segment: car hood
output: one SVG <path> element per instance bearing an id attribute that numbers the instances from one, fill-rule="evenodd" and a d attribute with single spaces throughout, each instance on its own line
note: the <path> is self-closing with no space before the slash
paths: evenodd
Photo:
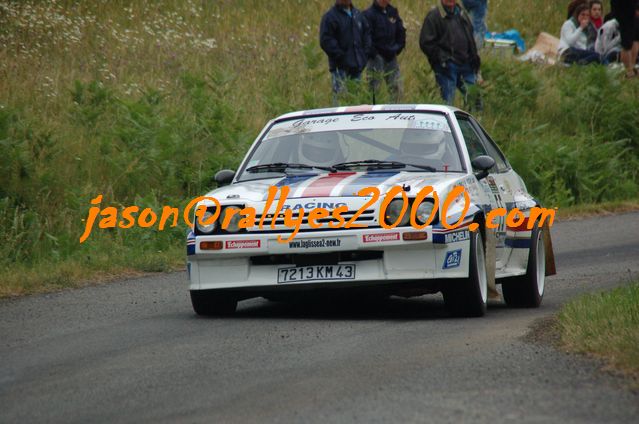
<path id="1" fill-rule="evenodd" d="M 473 177 L 467 174 L 459 173 L 416 172 L 396 171 L 376 171 L 374 172 L 343 172 L 316 174 L 316 173 L 240 182 L 211 191 L 206 196 L 214 197 L 223 204 L 238 203 L 245 203 L 250 204 L 263 202 L 267 197 L 269 187 L 274 186 L 279 187 L 288 186 L 290 190 L 287 199 L 340 197 L 341 198 L 358 197 L 358 191 L 368 187 L 377 187 L 383 195 L 394 186 L 402 186 L 409 196 L 417 194 L 423 187 L 432 186 L 440 197 L 445 196 L 454 185 L 466 185 L 467 179 Z"/>

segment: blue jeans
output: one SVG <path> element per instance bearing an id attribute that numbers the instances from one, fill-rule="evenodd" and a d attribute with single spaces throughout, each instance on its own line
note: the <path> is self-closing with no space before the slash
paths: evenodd
<path id="1" fill-rule="evenodd" d="M 470 15 L 473 27 L 475 41 L 478 49 L 483 48 L 483 42 L 487 29 L 485 20 L 487 12 L 487 0 L 463 0 L 463 5 Z"/>
<path id="2" fill-rule="evenodd" d="M 602 59 L 600 55 L 593 51 L 591 51 L 570 47 L 562 54 L 563 61 L 568 64 L 572 64 L 585 65 L 593 63 L 601 63 Z"/>
<path id="3" fill-rule="evenodd" d="M 454 100 L 456 88 L 459 88 L 466 101 L 467 89 L 466 85 L 474 85 L 476 82 L 476 73 L 469 64 L 458 65 L 451 61 L 447 61 L 444 66 L 439 65 L 434 68 L 436 82 L 439 85 L 442 97 L 447 104 L 452 105 Z"/>
<path id="4" fill-rule="evenodd" d="M 367 67 L 368 75 L 370 86 L 374 93 L 378 92 L 382 80 L 386 81 L 393 103 L 399 103 L 402 89 L 401 84 L 401 76 L 397 60 L 397 58 L 393 58 L 392 60 L 387 62 L 382 56 L 378 54 L 374 58 L 369 60 Z"/>
<path id="5" fill-rule="evenodd" d="M 352 79 L 350 80 L 361 81 L 361 72 L 356 74 L 350 74 L 344 70 L 340 69 L 336 69 L 331 72 L 332 85 L 333 99 L 333 105 L 338 107 L 339 103 L 339 95 L 347 92 L 347 80 Z"/>

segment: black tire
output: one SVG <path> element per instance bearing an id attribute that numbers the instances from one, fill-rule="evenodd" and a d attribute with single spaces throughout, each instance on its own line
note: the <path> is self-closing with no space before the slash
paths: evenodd
<path id="1" fill-rule="evenodd" d="M 191 290 L 190 295 L 193 308 L 196 314 L 204 316 L 217 316 L 232 315 L 236 310 L 238 299 L 226 293 L 218 293 L 214 291 L 204 290 Z"/>
<path id="2" fill-rule="evenodd" d="M 531 234 L 531 243 L 527 266 L 527 271 L 525 275 L 518 277 L 513 277 L 505 279 L 502 284 L 503 294 L 505 302 L 508 306 L 515 307 L 535 308 L 540 306 L 543 298 L 545 283 L 545 258 L 544 231 L 538 227 L 536 225 Z"/>
<path id="3" fill-rule="evenodd" d="M 449 282 L 443 291 L 445 306 L 453 316 L 464 317 L 480 317 L 485 315 L 487 306 L 487 276 L 485 256 L 485 249 L 481 230 L 471 232 L 470 249 L 469 278 Z"/>

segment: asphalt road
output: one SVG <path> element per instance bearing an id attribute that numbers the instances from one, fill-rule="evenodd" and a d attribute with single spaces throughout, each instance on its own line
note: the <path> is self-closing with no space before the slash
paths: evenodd
<path id="1" fill-rule="evenodd" d="M 639 395 L 623 388 L 620 380 L 598 370 L 597 362 L 557 352 L 549 346 L 532 344 L 524 337 L 537 319 L 554 314 L 563 303 L 581 293 L 609 288 L 639 276 L 639 213 L 604 218 L 558 223 L 553 232 L 559 275 L 549 279 L 543 306 L 535 310 L 517 310 L 494 304 L 484 319 L 453 319 L 446 316 L 440 295 L 407 300 L 393 298 L 382 305 L 282 304 L 256 300 L 241 302 L 236 316 L 223 319 L 197 318 L 191 309 L 183 273 L 156 276 L 54 294 L 0 301 L 0 422 L 257 422 L 514 422 L 618 423 L 637 422 L 639 415 Z"/>

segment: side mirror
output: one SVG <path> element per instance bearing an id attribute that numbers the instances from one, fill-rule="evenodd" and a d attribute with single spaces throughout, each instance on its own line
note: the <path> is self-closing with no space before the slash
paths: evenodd
<path id="1" fill-rule="evenodd" d="M 481 155 L 472 160 L 471 164 L 472 164 L 473 169 L 479 170 L 474 174 L 479 181 L 487 177 L 489 173 L 489 169 L 490 169 L 495 165 L 495 161 L 492 157 L 485 155 Z"/>
<path id="2" fill-rule="evenodd" d="M 232 181 L 235 175 L 235 171 L 231 170 L 219 170 L 215 175 L 214 179 L 218 186 L 222 186 L 229 185 Z"/>

